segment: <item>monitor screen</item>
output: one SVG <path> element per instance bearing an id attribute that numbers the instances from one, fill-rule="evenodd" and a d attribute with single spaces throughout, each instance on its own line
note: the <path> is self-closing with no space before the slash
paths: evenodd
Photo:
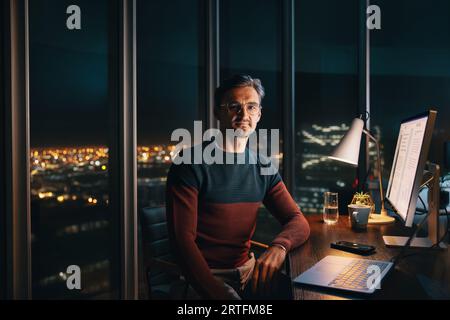
<path id="1" fill-rule="evenodd" d="M 435 112 L 433 115 L 433 120 L 431 124 L 429 121 L 430 114 L 425 114 L 402 122 L 399 133 L 389 181 L 386 197 L 393 207 L 398 215 L 405 221 L 406 225 L 411 226 L 416 207 L 419 188 L 422 181 L 422 177 L 432 132 L 434 124 Z"/>

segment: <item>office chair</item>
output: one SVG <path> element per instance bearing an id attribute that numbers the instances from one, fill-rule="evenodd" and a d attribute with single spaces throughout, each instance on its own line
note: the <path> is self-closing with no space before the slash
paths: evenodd
<path id="1" fill-rule="evenodd" d="M 167 226 L 166 211 L 166 207 L 146 207 L 141 210 L 140 219 L 140 224 L 143 242 L 143 260 L 147 293 L 149 298 L 154 299 L 171 299 L 170 290 L 171 284 L 182 277 L 182 273 L 171 251 L 168 234 Z M 265 244 L 251 240 L 251 245 L 258 248 L 266 250 L 269 246 Z"/>

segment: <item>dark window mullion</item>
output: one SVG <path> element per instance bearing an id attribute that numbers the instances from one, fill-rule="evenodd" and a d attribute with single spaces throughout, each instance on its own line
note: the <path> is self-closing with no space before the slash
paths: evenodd
<path id="1" fill-rule="evenodd" d="M 283 178 L 288 190 L 293 193 L 295 187 L 294 185 L 295 181 L 294 177 L 295 171 L 294 165 L 295 157 L 295 73 L 295 59 L 294 32 L 295 28 L 294 21 L 294 0 L 283 0 L 283 18 L 282 16 L 283 40 L 282 44 L 283 56 L 282 70 L 283 78 L 282 82 L 283 90 L 283 108 L 282 112 L 283 116 L 282 120 L 283 142 Z"/>
<path id="2" fill-rule="evenodd" d="M 206 123 L 208 128 L 217 127 L 217 124 L 213 113 L 214 103 L 214 95 L 216 87 L 218 87 L 220 79 L 219 56 L 220 49 L 219 48 L 219 40 L 220 35 L 219 30 L 219 5 L 218 0 L 205 0 L 206 12 L 206 44 L 205 48 L 206 54 L 206 90 L 207 94 L 206 101 Z"/>
<path id="3" fill-rule="evenodd" d="M 29 150 L 29 98 L 28 83 L 29 79 L 28 60 L 28 0 L 14 1 L 2 1 L 4 17 L 4 51 L 4 79 L 3 86 L 4 90 L 5 122 L 5 168 L 5 201 L 6 207 L 5 214 L 6 256 L 6 286 L 6 297 L 10 299 L 31 299 L 31 236 Z"/>
<path id="4" fill-rule="evenodd" d="M 5 127 L 5 107 L 4 109 L 5 101 L 5 95 L 4 95 L 6 75 L 5 76 L 4 59 L 5 44 L 4 39 L 5 25 L 7 20 L 4 14 L 4 2 L 1 2 L 0 7 L 0 62 L 0 140 L 0 145 L 2 149 L 0 151 L 0 257 L 6 257 L 6 242 L 5 231 L 6 218 L 5 214 L 6 210 L 5 201 L 5 158 L 6 150 L 4 149 L 5 143 L 4 133 Z M 7 280 L 6 271 L 6 259 L 0 259 L 0 299 L 6 299 L 6 284 Z"/>
<path id="5" fill-rule="evenodd" d="M 136 0 L 120 0 L 120 18 L 119 47 L 120 66 L 119 89 L 120 94 L 119 111 L 119 129 L 120 135 L 119 143 L 120 201 L 121 205 L 120 212 L 121 216 L 122 268 L 122 273 L 124 277 L 122 280 L 122 293 L 121 298 L 126 299 L 138 299 L 138 262 L 137 257 L 138 253 L 137 236 L 137 184 L 136 151 L 137 147 L 136 136 L 136 10 Z"/>
<path id="6" fill-rule="evenodd" d="M 370 0 L 359 0 L 359 17 L 358 26 L 359 30 L 358 45 L 358 68 L 359 98 L 358 109 L 355 113 L 365 115 L 368 111 L 370 114 L 370 32 L 366 26 L 366 21 L 367 17 L 366 10 L 370 3 Z M 359 164 L 357 171 L 357 175 L 360 189 L 365 189 L 365 178 L 369 170 L 369 154 L 368 150 L 369 144 L 368 136 L 363 135 Z M 370 130 L 370 119 L 366 123 L 368 129 Z"/>
<path id="7" fill-rule="evenodd" d="M 109 85 L 109 104 L 111 109 L 110 152 L 110 168 L 111 202 L 112 210 L 115 214 L 112 230 L 115 234 L 114 239 L 118 239 L 114 250 L 116 254 L 118 248 L 120 253 L 113 256 L 118 259 L 113 270 L 113 278 L 120 277 L 120 289 L 119 298 L 124 299 L 137 299 L 138 278 L 137 261 L 137 201 L 136 194 L 137 190 L 136 163 L 136 72 L 135 65 L 136 61 L 135 32 L 135 0 L 116 0 L 110 3 L 110 55 L 109 68 L 110 72 Z"/>

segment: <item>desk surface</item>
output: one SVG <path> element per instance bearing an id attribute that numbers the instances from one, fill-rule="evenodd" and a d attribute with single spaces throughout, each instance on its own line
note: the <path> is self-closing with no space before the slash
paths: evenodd
<path id="1" fill-rule="evenodd" d="M 292 283 L 293 299 L 313 299 L 317 300 L 324 299 L 450 299 L 450 249 L 444 250 L 431 250 L 410 248 L 396 268 L 387 276 L 381 285 L 381 289 L 372 295 L 356 294 L 322 288 L 308 286 Z M 310 239 L 302 246 L 292 251 L 289 255 L 289 266 L 291 280 L 311 267 L 327 255 L 333 255 L 378 260 L 388 260 L 400 252 L 401 248 L 387 248 L 383 243 L 382 235 L 400 235 L 405 236 L 411 234 L 411 229 L 403 228 L 400 223 L 383 226 L 369 225 L 367 231 L 361 232 L 356 232 L 351 229 L 347 216 L 341 216 L 337 224 L 329 225 L 323 223 L 321 215 L 316 214 L 307 216 L 311 229 Z M 330 248 L 330 243 L 339 240 L 344 240 L 376 246 L 376 253 L 369 256 L 362 256 Z M 409 256 L 412 252 L 417 254 Z"/>

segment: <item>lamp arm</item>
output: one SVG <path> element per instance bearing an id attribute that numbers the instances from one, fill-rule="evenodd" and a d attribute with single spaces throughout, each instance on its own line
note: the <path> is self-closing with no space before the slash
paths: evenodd
<path id="1" fill-rule="evenodd" d="M 381 215 L 387 215 L 387 212 L 384 205 L 384 194 L 382 181 L 381 160 L 379 142 L 368 130 L 364 129 L 363 128 L 363 132 L 375 143 L 377 151 L 377 166 L 379 174 L 379 185 L 380 189 L 381 209 Z"/>

